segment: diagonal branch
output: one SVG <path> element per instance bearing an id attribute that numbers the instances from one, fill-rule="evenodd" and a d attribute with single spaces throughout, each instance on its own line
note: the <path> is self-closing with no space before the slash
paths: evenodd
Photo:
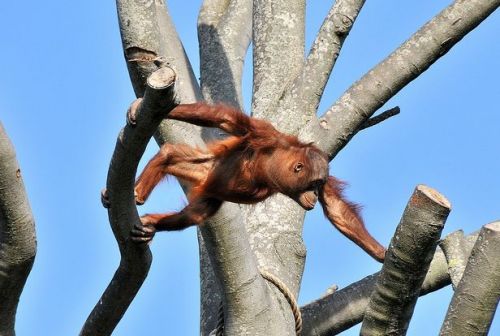
<path id="1" fill-rule="evenodd" d="M 449 267 L 448 273 L 449 272 L 453 289 L 455 290 L 463 275 L 467 262 L 469 258 L 469 254 L 462 248 L 465 243 L 465 239 L 464 234 L 462 230 L 458 230 L 448 235 L 447 238 L 440 242 L 440 246 L 446 256 Z"/>
<path id="2" fill-rule="evenodd" d="M 166 65 L 174 69 L 176 76 L 176 89 L 177 99 L 183 103 L 193 103 L 202 99 L 200 89 L 190 61 L 186 53 L 183 45 L 180 39 L 168 10 L 167 5 L 164 0 L 155 0 L 156 8 L 156 18 L 158 25 L 160 40 L 160 44 L 159 48 L 161 57 Z"/>
<path id="3" fill-rule="evenodd" d="M 244 62 L 251 38 L 251 31 L 252 23 L 251 19 L 252 5 L 252 0 L 233 0 L 229 1 L 211 0 L 205 0 L 199 14 L 198 21 L 198 36 L 200 47 L 200 65 L 201 85 L 204 99 L 210 102 L 223 102 L 239 108 L 243 108 L 242 87 L 242 78 Z"/>
<path id="4" fill-rule="evenodd" d="M 390 109 L 383 112 L 378 115 L 367 120 L 360 126 L 359 130 L 362 130 L 376 125 L 400 113 L 400 109 L 397 105 L 396 107 Z"/>
<path id="5" fill-rule="evenodd" d="M 175 74 L 171 68 L 161 68 L 155 72 L 148 78 L 146 91 L 143 99 L 138 107 L 135 125 L 128 125 L 120 132 L 110 165 L 108 173 L 107 186 L 107 194 L 110 206 L 108 210 L 109 219 L 116 239 L 119 245 L 121 256 L 120 264 L 112 280 L 82 328 L 80 335 L 110 335 L 120 320 L 138 291 L 147 275 L 152 259 L 149 247 L 137 244 L 128 239 L 131 228 L 140 221 L 135 204 L 134 189 L 135 175 L 139 161 L 143 154 L 148 142 L 153 135 L 159 123 L 172 108 L 176 106 L 174 88 Z"/>
<path id="6" fill-rule="evenodd" d="M 366 308 L 380 273 L 377 272 L 331 294 L 323 297 L 302 307 L 301 310 L 304 323 L 303 330 L 303 335 L 311 336 L 330 335 L 336 335 L 361 322 Z M 441 249 L 437 248 L 419 294 L 422 296 L 440 289 L 450 284 L 451 280 L 448 271 L 448 266 L 445 255 Z M 479 234 L 475 233 L 466 237 L 465 244 L 461 247 L 468 256 L 470 254 L 478 235 Z"/>
<path id="7" fill-rule="evenodd" d="M 333 157 L 345 146 L 363 123 L 379 108 L 407 84 L 417 77 L 447 52 L 459 41 L 492 13 L 500 4 L 500 0 L 457 0 L 436 16 L 383 61 L 373 68 L 359 80 L 351 86 L 325 114 L 319 121 L 313 120 L 302 130 L 303 136 L 316 141 L 323 150 Z"/>
<path id="8" fill-rule="evenodd" d="M 33 264 L 36 252 L 36 237 L 34 221 L 18 163 L 16 159 L 14 148 L 0 122 L 0 303 L 0 335 L 15 335 L 15 317 L 20 296 Z"/>
<path id="9" fill-rule="evenodd" d="M 320 101 L 329 78 L 344 42 L 365 2 L 365 0 L 337 0 L 331 8 L 326 17 L 314 41 L 310 51 L 299 74 L 295 79 L 293 83 L 284 96 L 279 108 L 284 113 L 278 113 L 281 119 L 276 123 L 283 126 L 283 130 L 290 133 L 294 133 L 300 127 L 315 116 Z M 301 114 L 300 118 L 289 118 L 285 112 L 291 110 L 299 110 Z"/>
<path id="10" fill-rule="evenodd" d="M 447 217 L 451 209 L 450 201 L 433 189 L 419 184 L 415 190 L 405 210 L 388 249 L 384 263 L 365 313 L 360 335 L 405 335 L 422 285 L 436 248 Z"/>

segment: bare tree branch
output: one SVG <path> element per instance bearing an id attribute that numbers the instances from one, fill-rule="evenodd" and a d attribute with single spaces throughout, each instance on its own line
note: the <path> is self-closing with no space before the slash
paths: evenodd
<path id="1" fill-rule="evenodd" d="M 160 38 L 160 55 L 164 60 L 164 64 L 174 69 L 176 76 L 176 91 L 177 99 L 183 103 L 191 103 L 202 100 L 200 88 L 189 59 L 181 42 L 169 13 L 167 6 L 164 0 L 155 0 L 156 8 L 156 21 L 157 19 Z"/>
<path id="2" fill-rule="evenodd" d="M 144 97 L 137 110 L 135 126 L 128 125 L 120 132 L 109 168 L 107 184 L 107 195 L 109 202 L 108 216 L 116 239 L 119 245 L 121 256 L 120 264 L 112 280 L 87 320 L 81 331 L 80 335 L 110 335 L 120 320 L 138 291 L 147 275 L 152 259 L 151 253 L 147 245 L 140 245 L 128 239 L 130 231 L 135 224 L 141 224 L 135 204 L 134 189 L 135 175 L 139 161 L 143 154 L 148 142 L 153 135 L 159 123 L 172 108 L 176 106 L 174 88 L 175 74 L 171 68 L 161 68 L 152 74 L 148 79 Z"/>
<path id="3" fill-rule="evenodd" d="M 252 0 L 241 0 L 221 1 L 205 0 L 198 18 L 198 36 L 200 47 L 200 63 L 201 85 L 204 99 L 210 102 L 223 102 L 239 108 L 243 107 L 242 89 L 241 84 L 245 57 L 251 39 L 252 15 Z"/>
<path id="4" fill-rule="evenodd" d="M 462 277 L 468 260 L 470 255 L 462 248 L 465 243 L 465 239 L 464 234 L 462 230 L 459 230 L 447 236 L 440 244 L 440 246 L 445 254 L 449 268 L 449 272 L 453 288 L 455 290 Z"/>
<path id="5" fill-rule="evenodd" d="M 473 249 L 461 280 L 457 287 L 448 310 L 440 335 L 444 336 L 451 335 L 487 335 L 500 299 L 500 220 L 484 226 L 481 230 L 476 243 Z"/>
<path id="6" fill-rule="evenodd" d="M 378 277 L 374 290 L 371 295 L 369 304 L 365 312 L 360 335 L 405 335 L 422 285 L 437 245 L 446 220 L 451 208 L 449 201 L 435 190 L 426 186 L 419 185 L 415 190 L 405 210 L 388 249 L 383 267 Z"/>
<path id="7" fill-rule="evenodd" d="M 361 322 L 366 308 L 378 277 L 380 273 L 377 272 L 331 294 L 323 297 L 302 307 L 303 331 L 303 336 L 313 336 L 336 335 Z M 438 247 L 435 253 L 419 294 L 422 296 L 440 289 L 450 284 L 451 280 L 448 271 L 448 265 L 443 251 Z M 466 254 L 470 254 L 478 235 L 476 233 L 467 236 L 463 248 Z"/>
<path id="8" fill-rule="evenodd" d="M 157 21 L 156 20 L 156 9 L 155 0 L 144 1 L 126 0 L 116 0 L 122 44 L 132 84 L 137 97 L 143 97 L 146 85 L 146 81 L 149 75 L 159 67 L 153 62 L 160 57 L 160 35 Z"/>
<path id="9" fill-rule="evenodd" d="M 302 137 L 317 142 L 320 147 L 333 158 L 347 143 L 363 123 L 379 108 L 407 84 L 417 77 L 448 51 L 460 40 L 500 6 L 500 0 L 457 0 L 437 15 L 388 57 L 376 66 L 350 87 L 324 115 L 319 121 L 313 120 L 302 131 Z"/>
<path id="10" fill-rule="evenodd" d="M 253 21 L 253 91 L 252 110 L 254 116 L 273 121 L 279 99 L 291 84 L 303 65 L 304 57 L 304 29 L 305 2 L 301 0 L 254 0 Z M 302 111 L 293 111 L 298 115 Z"/>
<path id="11" fill-rule="evenodd" d="M 20 296 L 33 264 L 36 252 L 36 237 L 34 220 L 22 179 L 19 165 L 17 161 L 14 148 L 8 137 L 2 124 L 0 122 L 0 303 L 0 335 L 15 336 L 15 317 Z"/>
<path id="12" fill-rule="evenodd" d="M 301 70 L 291 86 L 286 93 L 279 106 L 278 121 L 276 122 L 285 132 L 294 133 L 301 127 L 312 119 L 316 118 L 316 112 L 326 85 L 344 42 L 365 2 L 365 0 L 337 0 L 331 8 L 324 21 L 314 41 L 308 56 Z M 289 118 L 288 113 L 284 113 L 291 110 L 298 110 L 301 114 L 296 118 Z"/>
<path id="13" fill-rule="evenodd" d="M 212 222 L 204 226 L 201 230 L 215 273 L 220 282 L 223 295 L 224 319 L 224 334 L 231 335 L 263 335 L 267 334 L 274 335 L 280 334 L 280 326 L 262 312 L 272 312 L 274 308 L 265 282 L 260 275 L 255 258 L 248 243 L 248 238 L 241 220 L 241 215 L 239 211 L 233 214 L 237 217 L 220 222 Z M 222 207 L 231 206 L 226 201 Z"/>
<path id="14" fill-rule="evenodd" d="M 390 109 L 383 112 L 378 115 L 367 120 L 360 126 L 359 130 L 362 130 L 376 125 L 400 113 L 400 108 L 396 106 L 396 107 Z"/>

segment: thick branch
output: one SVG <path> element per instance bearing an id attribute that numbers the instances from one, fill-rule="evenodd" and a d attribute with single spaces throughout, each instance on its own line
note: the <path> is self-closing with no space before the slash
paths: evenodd
<path id="1" fill-rule="evenodd" d="M 406 85 L 421 74 L 431 65 L 447 52 L 461 39 L 494 11 L 500 4 L 500 0 L 457 0 L 426 24 L 407 41 L 383 61 L 376 66 L 350 87 L 319 121 L 312 120 L 303 131 L 304 138 L 316 141 L 321 148 L 333 157 L 344 147 L 362 124 L 379 108 Z"/>
<path id="2" fill-rule="evenodd" d="M 405 210 L 388 249 L 384 263 L 365 313 L 360 335 L 405 335 L 422 285 L 434 253 L 451 206 L 447 199 L 436 191 L 420 184 L 414 192 Z"/>
<path id="3" fill-rule="evenodd" d="M 109 168 L 107 183 L 107 194 L 110 206 L 108 210 L 109 220 L 120 249 L 121 257 L 120 265 L 113 278 L 83 327 L 80 335 L 110 335 L 120 320 L 142 284 L 147 275 L 152 259 L 151 253 L 147 245 L 140 245 L 128 239 L 131 228 L 140 221 L 135 204 L 134 191 L 135 175 L 139 161 L 143 154 L 148 142 L 153 135 L 159 123 L 175 105 L 174 90 L 175 73 L 169 68 L 161 68 L 152 74 L 147 81 L 148 87 L 136 113 L 136 126 L 127 125 L 120 133 Z"/>
<path id="4" fill-rule="evenodd" d="M 201 93 L 198 83 L 191 64 L 171 18 L 166 4 L 164 0 L 155 0 L 156 8 L 156 21 L 157 19 L 160 38 L 160 54 L 166 65 L 174 69 L 176 76 L 176 96 L 180 103 L 191 103 L 202 100 Z"/>
<path id="5" fill-rule="evenodd" d="M 22 179 L 19 165 L 16 159 L 14 148 L 0 122 L 0 303 L 0 335 L 8 336 L 15 335 L 15 318 L 19 299 L 33 264 L 36 252 L 36 238 L 34 220 Z"/>
<path id="6" fill-rule="evenodd" d="M 224 320 L 224 334 L 231 335 L 262 335 L 266 334 L 275 335 L 281 334 L 275 323 L 263 312 L 272 311 L 271 306 L 272 304 L 266 283 L 261 277 L 257 267 L 257 263 L 248 243 L 248 238 L 241 219 L 241 215 L 238 210 L 231 219 L 227 217 L 225 221 L 211 222 L 205 225 L 201 230 L 211 262 L 217 277 L 221 283 L 221 289 L 223 294 Z M 226 201 L 222 207 L 231 206 Z M 224 213 L 230 213 L 229 209 L 224 209 Z"/>
<path id="7" fill-rule="evenodd" d="M 453 288 L 455 290 L 462 277 L 467 263 L 469 258 L 469 255 L 463 248 L 465 241 L 463 230 L 459 230 L 447 236 L 440 244 L 440 246 L 445 254 L 449 268 L 449 272 Z"/>
<path id="8" fill-rule="evenodd" d="M 305 2 L 301 0 L 254 0 L 253 23 L 253 93 L 252 108 L 254 116 L 272 121 L 279 99 L 291 84 L 302 67 L 304 59 L 304 28 Z"/>
<path id="9" fill-rule="evenodd" d="M 122 44 L 132 84 L 137 97 L 143 97 L 146 85 L 146 81 L 149 75 L 159 67 L 153 62 L 160 57 L 160 34 L 156 17 L 156 8 L 155 1 L 116 0 Z"/>
<path id="10" fill-rule="evenodd" d="M 303 330 L 303 335 L 314 336 L 335 335 L 342 332 L 361 322 L 372 292 L 375 286 L 379 273 L 378 272 L 333 293 L 306 305 L 301 310 L 304 323 Z M 446 257 L 438 246 L 433 258 L 419 294 L 421 296 L 443 288 L 451 283 Z M 469 254 L 477 238 L 477 233 L 466 237 L 465 243 L 462 247 L 467 255 Z"/>
<path id="11" fill-rule="evenodd" d="M 476 243 L 473 249 L 461 280 L 456 289 L 450 305 L 443 325 L 440 334 L 444 336 L 451 335 L 487 335 L 499 301 L 500 295 L 500 222 L 497 221 L 484 226 L 481 230 Z"/>
<path id="12" fill-rule="evenodd" d="M 324 21 L 314 41 L 308 56 L 301 70 L 291 86 L 286 93 L 278 109 L 283 112 L 278 113 L 279 120 L 275 123 L 280 125 L 282 130 L 290 133 L 294 133 L 310 120 L 316 116 L 316 112 L 326 85 L 344 42 L 365 2 L 365 0 L 337 0 L 331 8 Z M 289 118 L 289 114 L 284 112 L 294 110 L 300 111 L 298 118 Z"/>
<path id="13" fill-rule="evenodd" d="M 241 0 L 223 1 L 205 0 L 198 18 L 198 36 L 200 47 L 200 65 L 201 85 L 204 99 L 210 102 L 224 102 L 239 108 L 243 108 L 242 87 L 242 78 L 244 61 L 251 38 L 251 26 L 252 0 Z"/>

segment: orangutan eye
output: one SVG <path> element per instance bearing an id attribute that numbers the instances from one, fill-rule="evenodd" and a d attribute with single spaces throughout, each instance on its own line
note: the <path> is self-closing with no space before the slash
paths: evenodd
<path id="1" fill-rule="evenodd" d="M 303 168 L 304 164 L 302 162 L 298 162 L 295 166 L 294 168 L 294 172 L 296 173 L 300 172 Z"/>

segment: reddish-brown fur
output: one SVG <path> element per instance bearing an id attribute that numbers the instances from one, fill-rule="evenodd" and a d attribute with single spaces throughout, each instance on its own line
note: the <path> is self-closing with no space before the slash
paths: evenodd
<path id="1" fill-rule="evenodd" d="M 167 214 L 148 214 L 141 217 L 143 225 L 132 230 L 132 239 L 139 242 L 149 242 L 156 231 L 182 230 L 187 227 L 200 224 L 217 212 L 223 201 L 251 204 L 259 202 L 278 192 L 282 193 L 293 199 L 306 210 L 312 209 L 319 198 L 327 218 L 345 235 L 377 260 L 382 261 L 386 250 L 367 232 L 356 205 L 346 200 L 342 194 L 343 183 L 334 177 L 328 175 L 328 157 L 314 145 L 300 142 L 297 137 L 279 132 L 268 122 L 247 116 L 238 110 L 224 105 L 210 105 L 201 103 L 179 105 L 168 114 L 167 118 L 183 121 L 201 126 L 218 127 L 231 135 L 226 139 L 209 144 L 207 151 L 183 145 L 165 144 L 146 166 L 136 183 L 136 200 L 138 204 L 143 204 L 153 189 L 166 174 L 173 175 L 192 186 L 188 195 L 189 204 L 180 212 Z"/>

